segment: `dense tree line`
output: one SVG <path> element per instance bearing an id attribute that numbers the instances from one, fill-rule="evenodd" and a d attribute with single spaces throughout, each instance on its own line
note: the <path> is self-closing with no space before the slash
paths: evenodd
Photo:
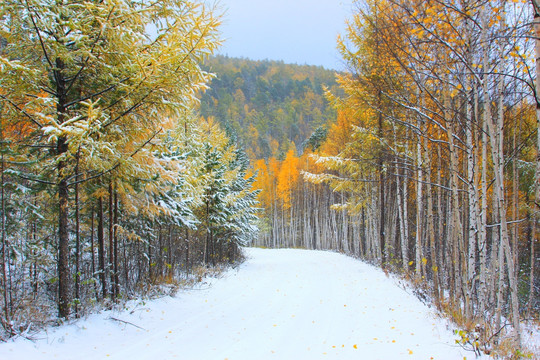
<path id="1" fill-rule="evenodd" d="M 181 277 L 190 277 L 197 266 L 234 262 L 241 257 L 240 247 L 255 236 L 256 192 L 252 191 L 246 156 L 212 120 L 200 119 L 195 112 L 199 92 L 205 89 L 212 75 L 201 68 L 201 64 L 219 45 L 218 31 L 219 18 L 209 9 L 196 2 L 180 0 L 136 1 L 30 1 L 7 0 L 0 3 L 0 170 L 1 259 L 0 280 L 2 337 L 21 332 L 32 323 L 53 320 L 56 306 L 60 319 L 78 315 L 97 302 L 111 303 L 148 290 L 153 284 L 174 283 Z"/>
<path id="2" fill-rule="evenodd" d="M 506 349 L 517 354 L 523 320 L 538 317 L 539 281 L 537 252 L 539 199 L 538 85 L 540 64 L 534 64 L 540 47 L 538 3 L 517 1 L 358 1 L 356 12 L 348 24 L 348 34 L 338 42 L 350 72 L 338 75 L 338 82 L 344 94 L 328 95 L 339 116 L 311 138 L 315 154 L 298 158 L 293 153 L 280 162 L 259 163 L 260 172 L 269 176 L 257 180 L 265 184 L 261 195 L 267 214 L 269 230 L 261 234 L 261 244 L 269 246 L 300 246 L 341 250 L 367 259 L 390 271 L 400 272 L 417 283 L 424 295 L 466 329 L 461 342 L 477 351 L 493 351 L 493 344 L 515 341 Z M 288 196 L 279 191 L 280 176 L 286 166 L 304 174 L 293 179 Z M 325 203 L 340 213 L 324 209 Z"/>
<path id="3" fill-rule="evenodd" d="M 330 126 L 327 132 L 316 132 L 308 139 L 303 153 L 299 156 L 294 149 L 290 149 L 282 161 L 272 157 L 268 160 L 258 159 L 252 163 L 257 175 L 255 187 L 262 189 L 259 197 L 262 209 L 261 224 L 261 232 L 256 245 L 268 247 L 298 247 L 312 249 L 333 249 L 359 255 L 363 254 L 360 248 L 366 235 L 363 231 L 362 221 L 366 221 L 366 214 L 335 210 L 335 205 L 350 197 L 346 190 L 333 192 L 329 186 L 319 182 L 309 182 L 304 179 L 305 173 L 320 172 L 324 169 L 315 162 L 313 149 L 318 153 L 330 151 L 333 146 L 342 146 L 339 142 L 328 141 L 332 138 L 337 141 L 336 135 L 340 130 L 351 133 L 342 124 Z M 339 115 L 338 123 L 345 119 Z"/>

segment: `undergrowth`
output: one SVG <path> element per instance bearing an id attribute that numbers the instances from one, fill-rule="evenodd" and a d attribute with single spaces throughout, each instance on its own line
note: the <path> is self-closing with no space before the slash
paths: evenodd
<path id="1" fill-rule="evenodd" d="M 35 335 L 41 330 L 50 326 L 57 326 L 105 310 L 125 310 L 127 302 L 136 299 L 143 302 L 167 296 L 174 296 L 180 291 L 208 286 L 209 279 L 222 277 L 228 269 L 235 268 L 246 259 L 242 254 L 236 261 L 213 266 L 197 265 L 187 272 L 181 272 L 175 276 L 171 274 L 164 276 L 155 277 L 148 281 L 139 283 L 129 294 L 122 290 L 118 299 L 104 298 L 97 297 L 98 291 L 97 286 L 94 295 L 87 299 L 83 305 L 75 301 L 72 305 L 72 309 L 77 308 L 77 313 L 73 312 L 70 318 L 66 320 L 57 318 L 57 306 L 53 295 L 37 297 L 30 296 L 19 303 L 13 311 L 9 324 L 0 315 L 0 341 L 6 341 L 12 338 L 21 337 L 31 340 L 35 340 Z"/>
<path id="2" fill-rule="evenodd" d="M 522 341 L 521 346 L 517 343 L 515 332 L 512 328 L 510 322 L 504 322 L 497 328 L 493 316 L 487 313 L 482 317 L 467 318 L 459 304 L 453 304 L 449 301 L 443 299 L 440 304 L 435 304 L 431 295 L 431 289 L 428 282 L 424 279 L 417 279 L 404 273 L 398 274 L 399 280 L 398 284 L 403 288 L 409 291 L 423 303 L 428 306 L 436 309 L 442 317 L 446 318 L 454 324 L 458 330 L 453 331 L 456 336 L 455 343 L 478 357 L 483 354 L 488 355 L 495 359 L 507 359 L 511 360 L 526 359 L 540 360 L 540 349 L 535 349 L 529 344 Z M 536 329 L 540 329 L 540 325 L 536 319 L 531 326 Z M 389 271 L 384 271 L 388 275 Z"/>

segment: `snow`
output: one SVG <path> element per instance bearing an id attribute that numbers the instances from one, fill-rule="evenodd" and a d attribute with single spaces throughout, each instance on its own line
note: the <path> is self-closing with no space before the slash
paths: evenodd
<path id="1" fill-rule="evenodd" d="M 40 339 L 34 342 L 20 338 L 0 345 L 0 359 L 171 359 L 232 359 L 438 359 L 475 359 L 474 355 L 455 344 L 456 337 L 447 321 L 437 317 L 434 312 L 407 291 L 396 285 L 397 281 L 374 267 L 340 254 L 321 251 L 245 249 L 249 258 L 239 269 L 228 271 L 223 278 L 207 280 L 211 283 L 203 288 L 180 292 L 176 297 L 169 297 L 144 303 L 140 300 L 128 303 L 125 311 L 105 311 L 67 325 L 50 329 L 35 336 Z"/>
<path id="2" fill-rule="evenodd" d="M 529 351 L 530 351 L 534 354 L 533 359 L 540 359 L 540 327 L 532 321 L 525 321 L 525 325 L 522 328 L 522 343 L 526 345 Z"/>

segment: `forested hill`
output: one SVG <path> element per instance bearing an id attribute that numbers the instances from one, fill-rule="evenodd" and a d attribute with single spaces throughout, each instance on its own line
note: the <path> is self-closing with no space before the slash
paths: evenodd
<path id="1" fill-rule="evenodd" d="M 233 131 L 244 146 L 250 158 L 255 159 L 274 157 L 283 158 L 285 153 L 294 145 L 301 152 L 303 142 L 310 136 L 317 127 L 327 123 L 329 119 L 335 118 L 334 112 L 324 97 L 324 86 L 337 91 L 334 71 L 315 66 L 293 65 L 275 61 L 256 61 L 218 56 L 207 61 L 205 69 L 217 75 L 210 84 L 210 88 L 201 98 L 201 114 L 205 117 L 214 117 L 227 129 Z"/>

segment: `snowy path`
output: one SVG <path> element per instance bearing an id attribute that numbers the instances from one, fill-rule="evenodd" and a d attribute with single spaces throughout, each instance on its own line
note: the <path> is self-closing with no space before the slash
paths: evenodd
<path id="1" fill-rule="evenodd" d="M 121 313 L 105 312 L 68 326 L 60 327 L 39 336 L 44 339 L 34 343 L 22 339 L 0 345 L 0 359 L 129 359 L 238 360 L 279 359 L 454 359 L 474 358 L 473 354 L 455 346 L 452 332 L 414 297 L 398 287 L 379 270 L 355 260 L 335 253 L 297 250 L 272 250 L 248 249 L 249 260 L 237 271 L 230 271 L 224 279 L 215 281 L 211 289 L 180 292 L 176 298 L 166 298 L 136 307 L 134 311 Z M 145 329 L 110 320 L 111 316 L 130 322 Z"/>

